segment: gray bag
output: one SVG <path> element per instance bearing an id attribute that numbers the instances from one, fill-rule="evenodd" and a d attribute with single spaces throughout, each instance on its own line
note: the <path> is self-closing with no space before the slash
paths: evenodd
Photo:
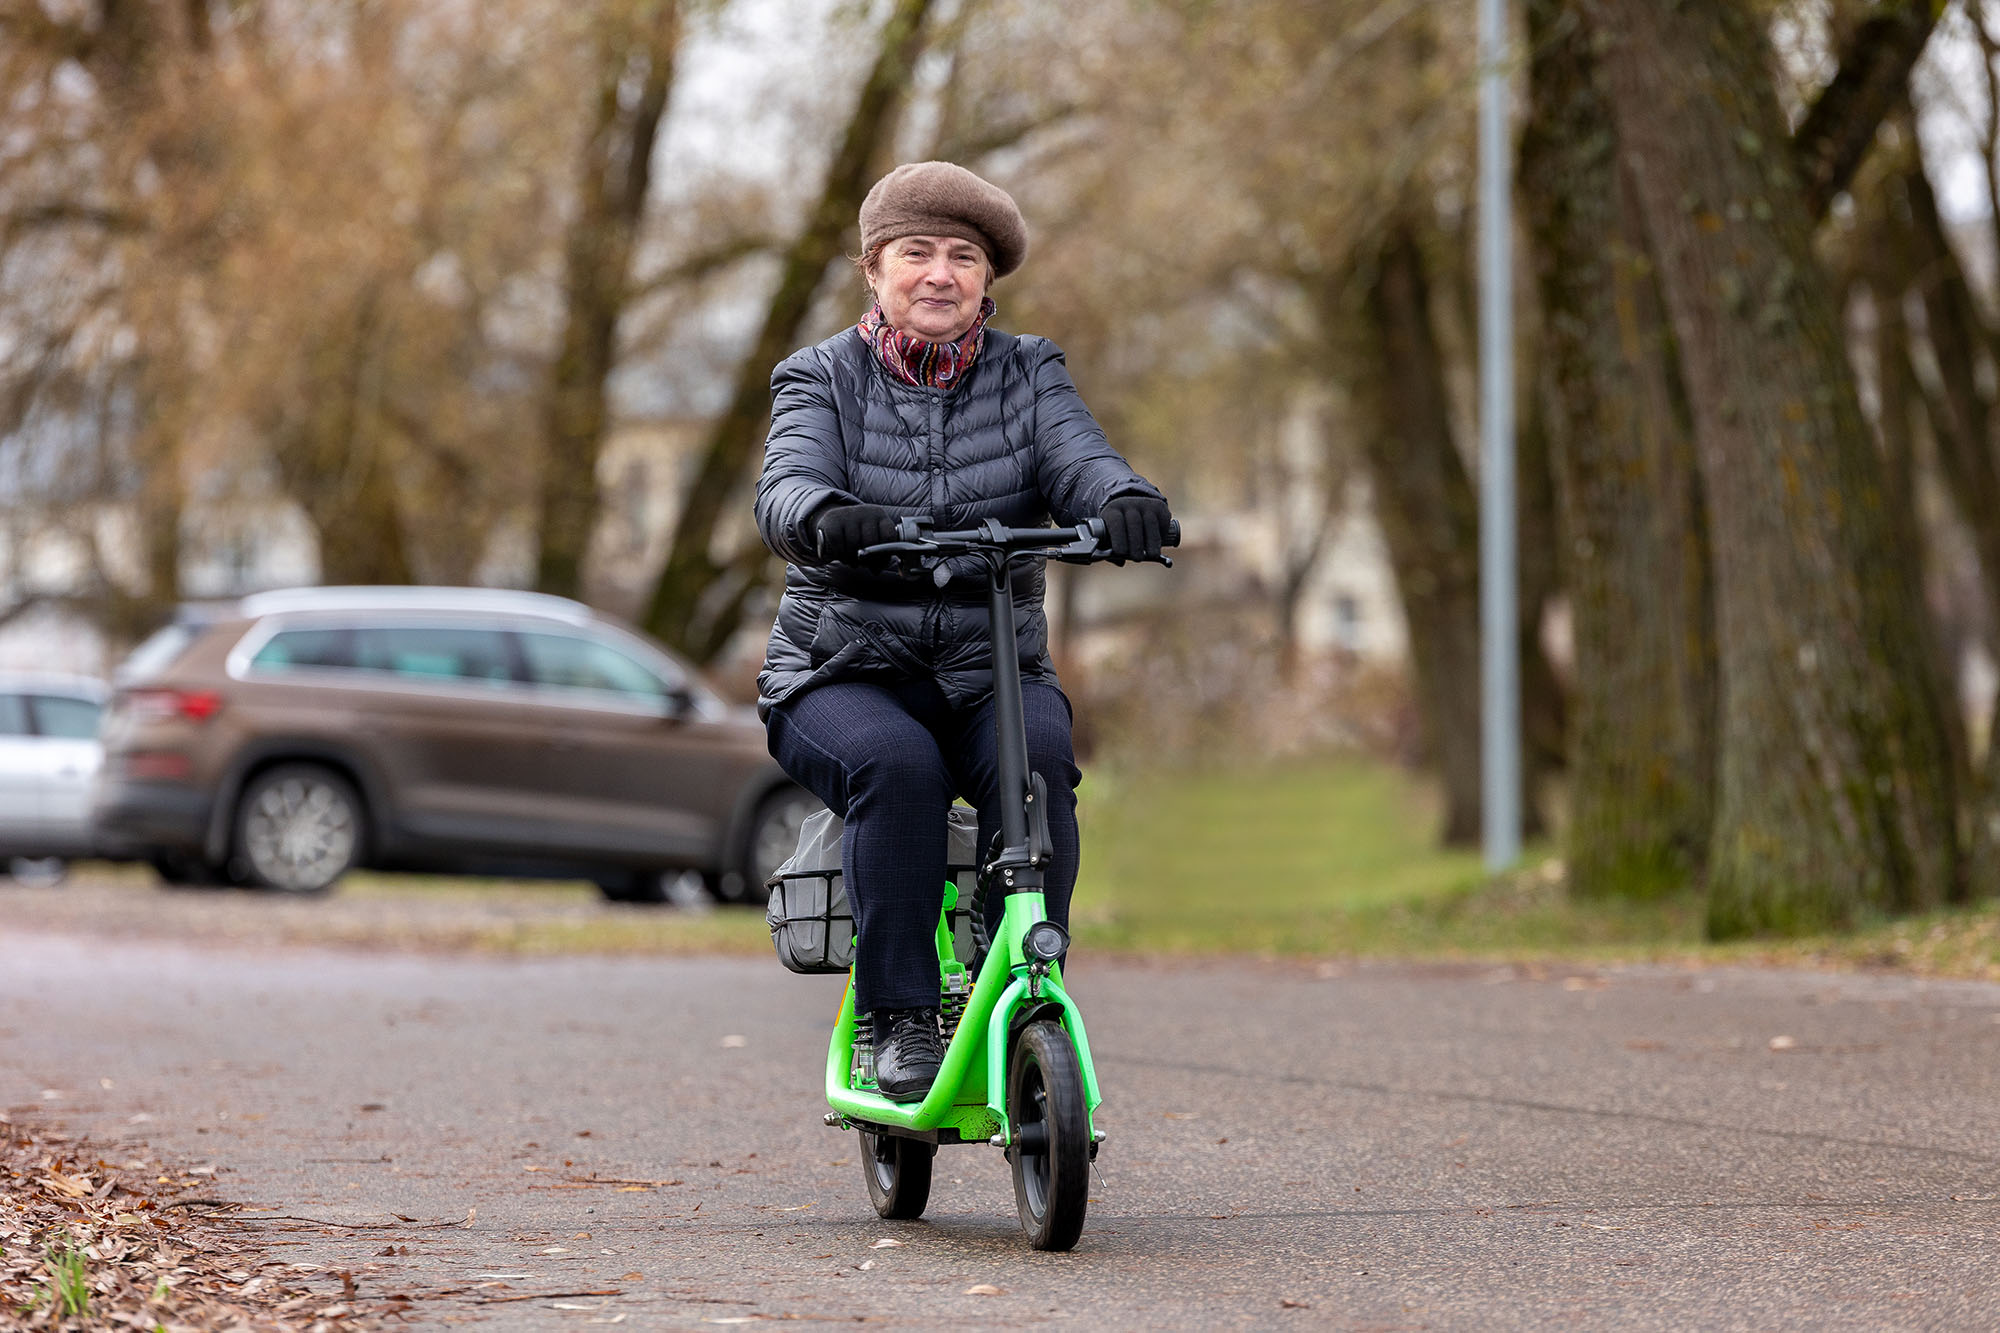
<path id="1" fill-rule="evenodd" d="M 805 818 L 796 851 L 771 875 L 767 922 L 779 960 L 791 971 L 803 974 L 846 972 L 854 958 L 855 925 L 842 880 L 843 822 L 830 810 L 822 809 Z M 960 888 L 960 908 L 952 912 L 955 948 L 962 959 L 971 956 L 970 902 L 975 881 L 977 853 L 977 814 L 968 807 L 954 805 L 949 814 L 947 877 Z"/>

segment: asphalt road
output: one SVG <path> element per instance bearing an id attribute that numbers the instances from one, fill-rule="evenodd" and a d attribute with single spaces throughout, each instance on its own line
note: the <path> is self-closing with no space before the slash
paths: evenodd
<path id="1" fill-rule="evenodd" d="M 2000 986 L 1813 974 L 1639 970 L 1544 976 L 1510 970 L 1081 961 L 1071 975 L 1100 1055 L 1106 1141 L 1088 1227 L 1075 1253 L 1035 1255 L 1020 1240 L 1004 1161 L 989 1147 L 944 1149 L 928 1218 L 885 1224 L 867 1204 L 853 1136 L 821 1125 L 818 1083 L 837 982 L 793 977 L 763 959 L 517 960 L 163 944 L 8 931 L 0 921 L 0 1105 L 214 1171 L 213 1196 L 267 1209 L 242 1214 L 281 1260 L 352 1273 L 360 1302 L 411 1297 L 404 1326 L 697 1328 L 778 1320 L 915 1326 L 1147 1328 L 2000 1328 Z"/>

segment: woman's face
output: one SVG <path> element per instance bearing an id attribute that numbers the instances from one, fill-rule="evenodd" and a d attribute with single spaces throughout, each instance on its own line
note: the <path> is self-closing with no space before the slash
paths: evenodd
<path id="1" fill-rule="evenodd" d="M 931 342 L 951 341 L 966 333 L 975 320 L 990 282 L 991 267 L 981 246 L 953 237 L 905 236 L 884 245 L 868 277 L 888 324 L 899 332 Z"/>

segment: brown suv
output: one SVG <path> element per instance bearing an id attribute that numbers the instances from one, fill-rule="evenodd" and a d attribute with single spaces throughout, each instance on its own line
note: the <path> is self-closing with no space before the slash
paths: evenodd
<path id="1" fill-rule="evenodd" d="M 121 669 L 101 732 L 106 755 L 92 815 L 101 842 L 154 864 L 169 882 L 241 882 L 300 893 L 326 889 L 352 866 L 471 873 L 579 875 L 595 880 L 612 899 L 659 901 L 672 876 L 693 869 L 724 899 L 742 899 L 792 850 L 799 822 L 818 804 L 777 769 L 753 710 L 725 703 L 668 652 L 571 600 L 517 591 L 440 588 L 310 588 L 258 594 L 226 606 L 194 607 L 139 647 Z"/>

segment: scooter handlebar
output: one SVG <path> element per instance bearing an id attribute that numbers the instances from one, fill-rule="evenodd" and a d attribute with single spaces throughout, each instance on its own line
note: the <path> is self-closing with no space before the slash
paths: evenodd
<path id="1" fill-rule="evenodd" d="M 1099 517 L 1067 528 L 1037 527 L 1012 529 L 990 518 L 975 528 L 938 532 L 931 517 L 913 516 L 899 520 L 897 541 L 873 545 L 857 553 L 858 558 L 904 555 L 950 555 L 984 551 L 1001 551 L 1034 554 L 1073 563 L 1094 563 L 1111 557 L 1104 543 L 1107 529 Z M 1162 543 L 1163 547 L 1178 547 L 1181 538 L 1179 521 L 1170 519 Z M 1171 568 L 1172 560 L 1163 555 L 1158 562 Z"/>

